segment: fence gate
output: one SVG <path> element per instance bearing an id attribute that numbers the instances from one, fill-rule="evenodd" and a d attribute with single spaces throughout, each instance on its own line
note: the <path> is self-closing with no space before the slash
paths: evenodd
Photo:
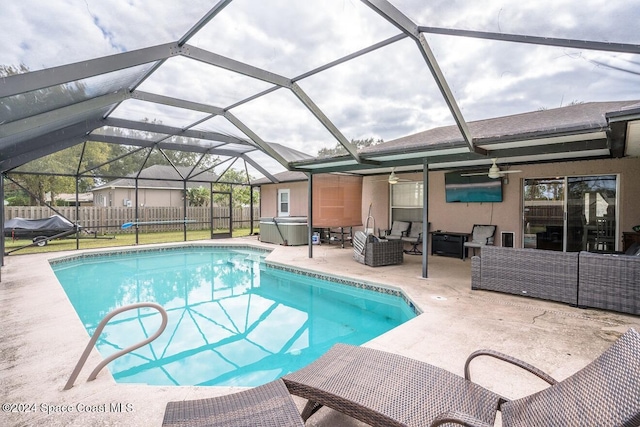
<path id="1" fill-rule="evenodd" d="M 211 237 L 212 239 L 221 238 L 231 238 L 232 236 L 232 201 L 232 193 L 230 192 L 212 191 L 212 203 L 217 195 L 226 196 L 228 209 L 221 208 L 214 210 L 212 204 L 211 220 L 212 218 Z M 213 214 L 217 210 L 217 215 Z M 224 203 L 218 203 L 220 204 L 224 206 Z M 220 197 L 221 200 L 224 197 Z"/>

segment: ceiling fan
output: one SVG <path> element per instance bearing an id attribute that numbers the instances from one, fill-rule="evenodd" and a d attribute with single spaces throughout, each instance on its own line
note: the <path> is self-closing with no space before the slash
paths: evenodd
<path id="1" fill-rule="evenodd" d="M 495 179 L 502 177 L 506 174 L 511 173 L 519 173 L 523 171 L 517 170 L 501 170 L 496 163 L 498 158 L 493 158 L 491 167 L 489 168 L 488 172 L 470 173 L 464 173 L 460 176 L 471 176 L 486 175 L 490 178 Z"/>
<path id="2" fill-rule="evenodd" d="M 391 172 L 387 180 L 389 184 L 393 185 L 396 184 L 401 181 L 409 181 L 411 180 L 403 179 L 399 178 L 395 173 L 395 168 L 392 168 Z"/>

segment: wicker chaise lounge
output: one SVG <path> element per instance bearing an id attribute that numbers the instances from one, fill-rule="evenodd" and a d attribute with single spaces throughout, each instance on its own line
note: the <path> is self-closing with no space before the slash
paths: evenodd
<path id="1" fill-rule="evenodd" d="M 502 412 L 502 426 L 507 427 L 588 426 L 611 426 L 636 427 L 640 425 L 640 334 L 631 328 L 598 358 L 565 380 L 558 382 L 537 368 L 506 355 L 490 350 L 477 351 L 470 355 L 464 367 L 465 378 L 429 364 L 387 352 L 339 343 L 309 366 L 265 385 L 235 394 L 207 399 L 167 403 L 163 426 L 281 427 L 299 426 L 324 405 L 373 426 L 425 426 L 458 425 L 492 427 L 498 410 Z M 480 356 L 493 357 L 523 368 L 548 382 L 551 386 L 537 393 L 511 401 L 470 381 L 470 363 Z M 300 416 L 289 393 L 309 400 Z"/>
<path id="2" fill-rule="evenodd" d="M 477 351 L 469 357 L 465 366 L 465 379 L 428 364 L 382 351 L 339 344 L 312 364 L 283 378 L 291 393 L 309 400 L 301 416 L 305 421 L 322 406 L 327 406 L 373 426 L 436 426 L 450 423 L 469 426 L 493 426 L 497 410 L 501 410 L 503 427 L 528 426 L 640 426 L 640 334 L 631 328 L 598 358 L 570 377 L 559 382 L 532 366 L 504 354 L 488 350 Z M 490 356 L 516 365 L 546 380 L 551 386 L 539 392 L 523 398 L 511 401 L 471 382 L 469 371 L 470 362 L 478 356 Z"/>
<path id="3" fill-rule="evenodd" d="M 205 399 L 169 402 L 166 407 L 162 427 L 202 427 L 206 426 L 225 427 L 300 427 L 304 425 L 297 408 L 282 380 L 276 380 L 261 386 L 234 394 Z"/>

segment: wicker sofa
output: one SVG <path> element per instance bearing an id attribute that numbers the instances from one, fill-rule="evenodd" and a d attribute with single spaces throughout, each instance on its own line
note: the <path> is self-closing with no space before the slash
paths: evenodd
<path id="1" fill-rule="evenodd" d="M 496 291 L 573 304 L 577 305 L 578 277 L 578 253 L 567 253 L 545 250 L 508 248 L 492 246 L 484 246 L 480 257 L 472 256 L 472 289 L 480 289 Z"/>
<path id="2" fill-rule="evenodd" d="M 608 254 L 581 252 L 579 259 L 579 283 L 578 302 L 579 306 L 599 308 L 633 314 L 640 315 L 640 256 L 636 256 L 617 254 Z"/>
<path id="3" fill-rule="evenodd" d="M 620 254 L 604 254 L 585 252 L 563 252 L 547 250 L 507 248 L 488 246 L 483 249 L 480 257 L 476 256 L 472 258 L 472 270 L 471 285 L 472 289 L 489 290 L 561 302 L 582 307 L 598 308 L 639 315 L 640 311 L 640 256 L 635 256 Z"/>

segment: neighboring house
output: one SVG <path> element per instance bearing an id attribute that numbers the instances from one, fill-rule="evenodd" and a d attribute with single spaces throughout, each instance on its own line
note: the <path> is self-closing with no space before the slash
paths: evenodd
<path id="1" fill-rule="evenodd" d="M 182 177 L 195 174 L 200 182 L 188 181 L 187 188 L 203 186 L 208 187 L 210 182 L 214 182 L 216 178 L 215 174 L 196 169 L 194 173 L 192 167 L 178 167 L 179 175 L 173 167 L 164 165 L 154 165 L 141 171 L 137 180 L 137 204 L 142 207 L 160 206 L 165 207 L 182 207 L 184 203 L 184 182 Z M 117 179 L 92 189 L 94 206 L 110 207 L 115 206 L 133 207 L 136 202 L 136 172 L 125 178 Z"/>
<path id="2" fill-rule="evenodd" d="M 54 195 L 55 201 L 59 202 L 63 202 L 67 206 L 76 206 L 76 202 L 80 206 L 93 206 L 93 193 L 88 192 L 86 193 L 78 193 L 76 198 L 76 193 L 63 193 Z M 56 206 L 56 203 L 52 203 L 51 197 L 50 193 L 46 193 L 46 199 L 47 203 L 51 203 Z"/>

